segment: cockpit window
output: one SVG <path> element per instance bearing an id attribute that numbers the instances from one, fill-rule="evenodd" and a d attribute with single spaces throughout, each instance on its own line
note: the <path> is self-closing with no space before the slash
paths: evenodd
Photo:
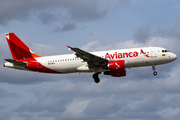
<path id="1" fill-rule="evenodd" d="M 165 52 L 171 52 L 168 50 L 162 50 L 163 54 Z"/>

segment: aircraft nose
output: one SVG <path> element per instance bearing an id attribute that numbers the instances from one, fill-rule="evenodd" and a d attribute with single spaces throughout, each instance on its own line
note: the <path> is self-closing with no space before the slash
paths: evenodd
<path id="1" fill-rule="evenodd" d="M 170 57 L 174 60 L 178 59 L 177 58 L 177 55 L 173 53 L 172 52 L 172 57 Z"/>

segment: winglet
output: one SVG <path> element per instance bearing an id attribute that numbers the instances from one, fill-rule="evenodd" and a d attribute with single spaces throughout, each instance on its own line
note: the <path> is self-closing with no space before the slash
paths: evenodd
<path id="1" fill-rule="evenodd" d="M 72 48 L 73 47 L 67 46 L 70 51 Z"/>

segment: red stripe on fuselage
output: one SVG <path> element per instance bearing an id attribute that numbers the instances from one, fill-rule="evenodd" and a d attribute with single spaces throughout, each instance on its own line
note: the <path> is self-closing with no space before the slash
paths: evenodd
<path id="1" fill-rule="evenodd" d="M 24 68 L 27 68 L 28 69 L 36 72 L 49 73 L 64 74 L 66 73 L 64 73 L 58 72 L 54 70 L 48 68 L 43 65 L 36 60 L 37 59 L 32 58 L 31 59 L 19 60 L 21 62 L 26 62 L 29 64 Z"/>

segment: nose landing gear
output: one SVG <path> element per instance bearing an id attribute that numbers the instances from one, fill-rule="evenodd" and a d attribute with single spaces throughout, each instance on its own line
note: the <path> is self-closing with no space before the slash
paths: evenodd
<path id="1" fill-rule="evenodd" d="M 155 66 L 152 66 L 153 72 L 154 70 L 153 75 L 156 76 L 157 74 L 157 72 L 155 70 Z"/>
<path id="2" fill-rule="evenodd" d="M 100 73 L 101 75 L 101 72 L 97 72 L 93 74 L 93 76 L 95 83 L 99 83 L 100 81 L 99 77 L 98 76 Z"/>

